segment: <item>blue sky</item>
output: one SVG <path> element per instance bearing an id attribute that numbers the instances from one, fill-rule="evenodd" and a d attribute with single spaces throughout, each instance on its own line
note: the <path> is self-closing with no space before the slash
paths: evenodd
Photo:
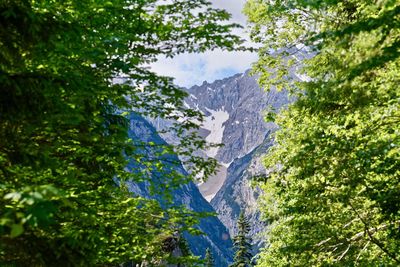
<path id="1" fill-rule="evenodd" d="M 211 82 L 217 79 L 225 78 L 234 74 L 243 72 L 251 67 L 251 63 L 256 61 L 257 57 L 255 53 L 245 52 L 230 52 L 217 50 L 199 54 L 182 54 L 172 59 L 160 58 L 159 61 L 151 65 L 153 70 L 162 75 L 170 76 L 175 78 L 175 83 L 181 86 L 188 87 L 201 84 L 205 81 Z M 246 17 L 240 12 L 246 0 L 212 0 L 213 5 L 216 7 L 225 9 L 232 14 L 232 22 L 240 23 L 245 27 L 246 21 Z M 248 34 L 244 31 L 239 31 L 235 33 L 248 40 Z"/>

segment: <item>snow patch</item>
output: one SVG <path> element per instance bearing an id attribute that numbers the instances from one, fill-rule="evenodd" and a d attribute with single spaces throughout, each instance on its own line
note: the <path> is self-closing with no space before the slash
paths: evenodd
<path id="1" fill-rule="evenodd" d="M 202 127 L 210 131 L 210 134 L 206 137 L 206 141 L 209 143 L 220 143 L 222 142 L 223 134 L 225 126 L 223 125 L 229 118 L 229 113 L 225 110 L 224 105 L 222 108 L 215 111 L 207 108 L 205 109 L 212 115 L 205 117 Z M 209 157 L 215 157 L 217 153 L 219 148 L 218 147 L 215 147 L 211 148 L 206 152 Z"/>

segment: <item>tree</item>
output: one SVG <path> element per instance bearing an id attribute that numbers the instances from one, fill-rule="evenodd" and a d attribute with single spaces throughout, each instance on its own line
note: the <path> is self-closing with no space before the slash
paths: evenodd
<path id="1" fill-rule="evenodd" d="M 298 99 L 276 117 L 276 122 L 280 128 L 275 137 L 276 144 L 266 156 L 265 163 L 272 173 L 262 185 L 264 192 L 262 199 L 263 211 L 271 223 L 268 232 L 269 244 L 261 254 L 259 266 L 399 266 L 400 237 L 398 229 L 400 220 L 399 183 L 400 108 L 399 71 L 399 15 L 400 5 L 398 1 L 301 1 L 273 1 L 249 0 L 246 8 L 252 27 L 254 40 L 264 42 L 260 52 L 260 58 L 254 70 L 261 73 L 260 83 L 267 87 L 276 86 L 289 89 Z M 307 76 L 300 81 L 288 80 L 287 72 L 295 70 Z M 305 53 L 309 55 L 299 61 L 300 56 Z"/>
<path id="2" fill-rule="evenodd" d="M 246 267 L 253 266 L 252 261 L 253 256 L 251 252 L 252 248 L 252 240 L 248 235 L 251 229 L 250 225 L 248 221 L 245 217 L 243 212 L 241 212 L 238 219 L 237 224 L 238 231 L 237 235 L 233 238 L 234 244 L 235 253 L 234 258 L 234 263 L 229 267 Z"/>
<path id="3" fill-rule="evenodd" d="M 156 116 L 169 119 L 182 118 L 173 127 L 179 136 L 190 132 L 180 147 L 163 146 L 163 153 L 180 153 L 193 163 L 192 176 L 204 169 L 206 173 L 212 171 L 207 161 L 193 156 L 191 152 L 204 144 L 193 139 L 189 129 L 197 126 L 192 121 L 200 115 L 183 107 L 182 101 L 186 94 L 174 85 L 171 78 L 158 76 L 146 67 L 160 56 L 172 57 L 183 52 L 199 52 L 214 48 L 233 49 L 241 40 L 228 32 L 237 25 L 218 23 L 230 17 L 225 11 L 210 8 L 210 3 L 202 0 L 143 1 L 139 0 L 93 1 L 56 1 L 6 0 L 0 2 L 0 82 L 1 86 L 0 103 L 0 265 L 15 264 L 19 266 L 32 265 L 53 266 L 59 264 L 72 266 L 118 264 L 130 261 L 150 261 L 165 258 L 161 251 L 160 233 L 173 233 L 176 229 L 189 230 L 195 214 L 172 206 L 162 208 L 156 201 L 131 196 L 125 187 L 125 180 L 152 182 L 149 173 L 155 170 L 163 171 L 164 161 L 147 158 L 143 150 L 155 145 L 151 143 L 133 143 L 127 136 L 128 121 L 124 113 L 133 111 L 144 116 Z M 166 188 L 172 188 L 190 179 L 176 173 L 163 175 Z M 125 170 L 129 160 L 139 162 L 145 169 Z"/>
<path id="4" fill-rule="evenodd" d="M 213 267 L 215 263 L 214 260 L 212 253 L 209 247 L 208 249 L 207 247 L 205 257 L 204 259 L 205 263 L 205 267 Z"/>

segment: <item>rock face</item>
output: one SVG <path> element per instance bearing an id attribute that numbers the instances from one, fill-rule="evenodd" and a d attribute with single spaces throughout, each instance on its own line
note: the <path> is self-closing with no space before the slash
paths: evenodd
<path id="1" fill-rule="evenodd" d="M 258 206 L 257 199 L 261 191 L 252 184 L 256 177 L 265 177 L 267 172 L 262 163 L 262 157 L 273 144 L 273 142 L 268 133 L 262 144 L 257 147 L 248 154 L 240 158 L 234 160 L 230 165 L 227 172 L 227 177 L 223 186 L 212 200 L 211 204 L 217 212 L 219 217 L 222 222 L 229 230 L 231 236 L 237 235 L 237 227 L 236 222 L 242 210 L 251 225 L 250 235 L 257 250 L 263 244 L 263 237 L 259 234 L 265 225 L 260 218 L 260 213 Z"/>
<path id="2" fill-rule="evenodd" d="M 216 261 L 216 266 L 226 267 L 232 260 L 232 243 L 228 231 L 225 226 L 221 223 L 217 217 L 210 216 L 206 218 L 201 219 L 198 228 L 205 234 L 200 236 L 194 236 L 184 232 L 184 236 L 188 243 L 194 255 L 204 256 L 207 248 L 211 249 Z M 197 187 L 192 181 L 174 190 L 173 195 L 174 204 L 178 206 L 183 205 L 192 210 L 198 212 L 215 212 L 211 205 L 202 197 Z M 157 133 L 154 127 L 147 121 L 143 118 L 133 113 L 130 116 L 129 136 L 133 141 L 146 142 L 152 142 L 157 145 L 162 145 L 166 143 Z M 135 182 L 128 182 L 127 185 L 130 191 L 134 194 L 149 198 L 158 199 L 162 203 L 161 199 L 157 195 L 152 194 L 149 183 L 143 182 L 139 183 Z M 152 175 L 153 182 L 158 186 L 157 190 L 163 190 L 165 183 L 162 178 L 159 181 L 157 175 Z M 180 164 L 166 166 L 167 171 L 169 169 L 185 174 L 186 172 Z M 162 155 L 170 162 L 179 162 L 178 157 L 171 155 Z M 132 162 L 127 167 L 132 170 L 137 170 L 142 167 L 136 163 Z M 148 149 L 146 151 L 150 157 L 156 155 L 158 151 L 152 151 Z"/>
<path id="3" fill-rule="evenodd" d="M 263 113 L 267 107 L 271 106 L 278 110 L 283 106 L 288 103 L 289 99 L 285 92 L 279 92 L 272 90 L 267 93 L 257 85 L 256 77 L 251 76 L 247 73 L 237 75 L 210 83 L 205 82 L 200 86 L 194 86 L 187 90 L 190 94 L 185 103 L 192 108 L 196 108 L 202 111 L 206 116 L 203 128 L 210 132 L 205 139 L 211 142 L 222 143 L 225 145 L 216 151 L 212 151 L 207 154 L 214 157 L 220 162 L 227 165 L 235 159 L 243 156 L 247 154 L 263 142 L 266 133 L 275 127 L 273 124 L 264 122 Z"/>
<path id="4" fill-rule="evenodd" d="M 194 86 L 187 90 L 190 95 L 185 102 L 187 106 L 200 110 L 205 114 L 205 121 L 202 126 L 203 135 L 207 141 L 217 143 L 223 143 L 223 147 L 206 151 L 207 155 L 216 158 L 220 164 L 226 167 L 230 166 L 234 160 L 244 157 L 263 143 L 267 134 L 276 128 L 275 124 L 265 122 L 263 114 L 266 109 L 271 107 L 275 110 L 278 110 L 288 103 L 290 99 L 285 91 L 279 92 L 272 89 L 268 93 L 259 87 L 255 77 L 251 76 L 247 73 L 237 75 L 210 83 L 205 82 L 200 86 Z M 229 171 L 223 169 L 214 176 L 210 177 L 208 181 L 199 186 L 201 192 L 207 200 L 213 199 L 219 190 L 224 187 L 224 183 Z"/>
<path id="5" fill-rule="evenodd" d="M 186 101 L 187 106 L 201 110 L 206 117 L 202 127 L 209 133 L 205 137 L 207 141 L 225 144 L 221 148 L 211 151 L 206 151 L 208 155 L 214 157 L 228 169 L 224 172 L 219 172 L 215 177 L 211 177 L 206 183 L 200 185 L 200 190 L 217 212 L 219 218 L 229 230 L 232 237 L 237 233 L 236 222 L 241 210 L 245 213 L 252 226 L 251 234 L 253 238 L 256 250 L 261 245 L 263 238 L 258 234 L 264 226 L 260 219 L 260 214 L 257 208 L 257 198 L 260 193 L 258 189 L 251 186 L 253 176 L 266 175 L 266 171 L 262 163 L 262 156 L 272 144 L 271 134 L 276 130 L 276 125 L 265 122 L 263 113 L 266 109 L 271 107 L 277 112 L 291 101 L 286 91 L 278 92 L 274 89 L 266 92 L 259 87 L 255 77 L 249 76 L 248 72 L 243 74 L 238 74 L 228 78 L 210 83 L 205 82 L 200 86 L 195 86 L 187 90 L 190 95 Z M 293 71 L 292 75 L 296 75 Z"/>

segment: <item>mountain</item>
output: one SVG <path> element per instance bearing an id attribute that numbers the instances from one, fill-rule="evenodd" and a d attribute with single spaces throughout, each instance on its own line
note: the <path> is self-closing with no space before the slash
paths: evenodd
<path id="1" fill-rule="evenodd" d="M 265 122 L 263 113 L 268 107 L 278 110 L 287 104 L 290 100 L 287 93 L 284 90 L 279 92 L 273 89 L 267 92 L 260 88 L 257 83 L 256 77 L 250 75 L 248 71 L 247 73 L 237 75 L 210 83 L 205 82 L 199 86 L 194 86 L 188 89 L 189 97 L 185 100 L 187 106 L 202 111 L 205 116 L 205 121 L 202 126 L 202 134 L 208 142 L 215 143 L 222 143 L 223 147 L 211 149 L 205 153 L 209 156 L 216 158 L 221 165 L 217 174 L 209 179 L 206 183 L 200 184 L 199 188 L 205 198 L 210 201 L 221 188 L 227 176 L 227 169 L 234 160 L 245 156 L 263 143 L 267 133 L 273 131 L 276 127 L 274 124 Z"/>
<path id="2" fill-rule="evenodd" d="M 252 184 L 255 178 L 267 176 L 267 172 L 262 163 L 263 156 L 274 143 L 268 132 L 262 144 L 261 144 L 249 153 L 242 157 L 234 160 L 227 169 L 227 177 L 222 187 L 210 203 L 217 212 L 221 221 L 229 230 L 231 236 L 237 235 L 237 220 L 241 211 L 243 211 L 246 217 L 251 224 L 250 237 L 251 235 L 256 249 L 260 248 L 264 242 L 263 238 L 260 234 L 261 230 L 267 225 L 261 220 L 257 199 L 260 193 L 260 189 L 256 187 Z"/>
<path id="3" fill-rule="evenodd" d="M 258 189 L 251 186 L 253 177 L 261 175 L 265 176 L 267 172 L 262 163 L 262 157 L 273 144 L 271 135 L 277 128 L 275 124 L 265 122 L 263 112 L 268 108 L 278 111 L 287 105 L 291 100 L 286 91 L 277 91 L 273 89 L 266 92 L 260 88 L 255 77 L 247 73 L 237 75 L 210 83 L 204 82 L 199 86 L 194 86 L 188 89 L 189 96 L 185 101 L 187 106 L 202 111 L 205 116 L 205 121 L 202 126 L 201 133 L 208 142 L 223 143 L 223 147 L 205 151 L 208 156 L 216 158 L 221 165 L 217 174 L 204 183 L 200 184 L 199 188 L 204 197 L 208 200 L 217 212 L 219 218 L 229 230 L 231 236 L 236 234 L 236 221 L 241 211 L 244 211 L 253 227 L 251 233 L 255 242 L 256 248 L 261 245 L 263 238 L 257 234 L 265 226 L 260 219 L 260 214 L 257 208 Z M 293 78 L 302 79 L 292 72 Z"/>
<path id="4" fill-rule="evenodd" d="M 205 235 L 194 236 L 184 232 L 184 236 L 188 243 L 194 255 L 204 256 L 207 248 L 211 249 L 216 261 L 216 266 L 226 267 L 232 260 L 232 243 L 227 229 L 219 220 L 216 216 L 209 216 L 200 220 L 198 227 Z M 177 155 L 159 155 L 158 146 L 166 144 L 164 140 L 158 135 L 156 129 L 144 118 L 132 112 L 129 118 L 130 123 L 128 132 L 131 139 L 139 144 L 142 142 L 154 144 L 153 148 L 147 148 L 145 152 L 148 157 L 158 157 L 166 162 L 175 162 L 171 164 L 166 163 L 164 167 L 166 172 L 172 171 L 176 171 L 182 174 L 186 174 L 186 172 L 180 163 Z M 172 192 L 174 205 L 178 206 L 183 205 L 191 210 L 198 212 L 215 212 L 211 205 L 206 201 L 200 193 L 198 188 L 193 182 L 189 182 L 176 189 Z M 156 199 L 163 203 L 162 199 L 157 194 L 153 194 L 149 182 L 127 182 L 128 189 L 134 194 L 149 198 Z M 166 185 L 165 181 L 166 177 L 153 172 L 152 177 L 153 181 L 156 185 L 156 190 L 164 190 Z M 133 170 L 145 169 L 137 163 L 133 161 L 129 163 L 128 168 Z M 141 153 L 145 151 L 138 151 Z"/>
<path id="5" fill-rule="evenodd" d="M 262 143 L 266 132 L 275 126 L 270 123 L 266 123 L 263 117 L 263 112 L 268 106 L 278 109 L 288 102 L 288 98 L 286 93 L 273 90 L 267 93 L 262 89 L 258 85 L 255 77 L 251 76 L 247 73 L 237 75 L 210 83 L 205 82 L 200 86 L 194 86 L 187 90 L 190 95 L 185 102 L 190 107 L 200 109 L 205 115 L 205 122 L 202 128 L 210 133 L 206 137 L 206 141 L 225 144 L 222 148 L 208 151 L 208 155 L 214 157 L 220 162 L 225 165 L 229 165 L 234 159 L 245 155 L 251 151 L 257 146 Z"/>
<path id="6" fill-rule="evenodd" d="M 264 226 L 260 219 L 260 214 L 257 210 L 257 200 L 260 190 L 251 186 L 254 176 L 267 175 L 262 163 L 262 157 L 273 143 L 271 135 L 277 128 L 275 124 L 265 122 L 263 113 L 267 108 L 271 108 L 277 112 L 293 100 L 285 90 L 279 91 L 272 89 L 266 92 L 257 84 L 257 77 L 251 76 L 248 71 L 244 73 L 209 83 L 205 81 L 200 85 L 194 86 L 186 90 L 189 94 L 184 103 L 187 107 L 201 111 L 204 115 L 204 122 L 201 126 L 199 133 L 208 143 L 223 143 L 222 147 L 210 149 L 206 151 L 201 151 L 197 153 L 217 159 L 220 165 L 216 174 L 203 183 L 198 183 L 198 188 L 203 196 L 215 209 L 221 222 L 228 228 L 231 236 L 236 234 L 236 221 L 240 212 L 244 211 L 252 226 L 252 233 L 256 248 L 262 244 L 263 238 L 257 235 Z M 171 122 L 158 119 L 150 121 L 159 130 L 166 129 Z M 161 136 L 170 143 L 179 144 L 173 134 L 167 133 Z M 295 79 L 305 79 L 301 75 L 297 75 L 294 70 L 290 74 Z"/>

